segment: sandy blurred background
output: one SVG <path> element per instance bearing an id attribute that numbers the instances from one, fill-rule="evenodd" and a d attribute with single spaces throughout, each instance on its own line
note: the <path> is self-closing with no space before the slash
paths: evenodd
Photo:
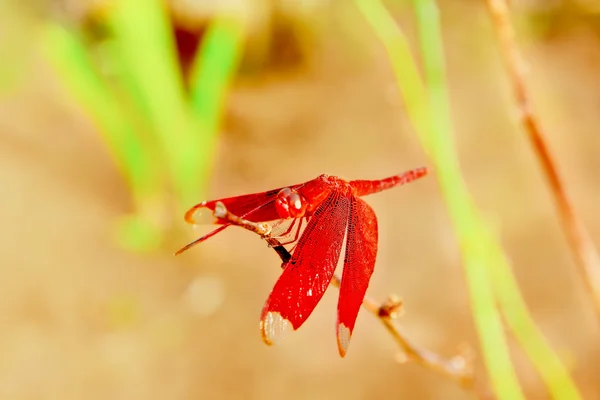
<path id="1" fill-rule="evenodd" d="M 445 377 L 417 365 L 396 363 L 397 347 L 373 316 L 361 312 L 347 358 L 338 358 L 334 328 L 337 292 L 331 289 L 303 328 L 272 349 L 262 344 L 257 327 L 261 308 L 280 271 L 277 257 L 258 237 L 233 228 L 175 259 L 171 253 L 199 234 L 177 219 L 173 235 L 160 253 L 140 254 L 121 249 L 113 240 L 114 222 L 132 208 L 128 190 L 93 125 L 68 94 L 32 43 L 35 23 L 24 17 L 30 10 L 13 6 L 1 17 L 0 168 L 2 222 L 0 264 L 0 399 L 204 399 L 231 398 L 266 399 L 466 399 L 472 396 Z M 404 115 L 386 56 L 357 11 L 347 1 L 318 4 L 310 13 L 298 13 L 283 21 L 297 27 L 312 22 L 320 28 L 303 46 L 288 38 L 264 53 L 248 53 L 246 69 L 230 95 L 209 192 L 211 198 L 247 193 L 302 182 L 325 172 L 353 179 L 380 178 L 428 163 Z M 506 249 L 536 322 L 569 368 L 586 399 L 600 399 L 600 363 L 599 328 L 567 248 L 536 160 L 519 128 L 488 16 L 480 1 L 441 2 L 457 144 L 467 182 Z M 600 146 L 600 10 L 590 2 L 564 0 L 549 2 L 514 1 L 522 48 L 530 64 L 530 83 L 542 123 L 583 220 L 599 246 Z M 465 343 L 478 350 L 456 241 L 433 177 L 367 198 L 380 219 L 380 249 L 369 295 L 381 299 L 394 292 L 404 299 L 406 312 L 400 321 L 407 335 L 421 346 L 450 357 Z M 544 399 L 548 396 L 522 353 L 515 346 L 514 359 L 529 399 Z M 403 27 L 412 36 L 410 6 L 391 5 Z M 474 360 L 478 375 L 486 380 L 480 358 Z"/>

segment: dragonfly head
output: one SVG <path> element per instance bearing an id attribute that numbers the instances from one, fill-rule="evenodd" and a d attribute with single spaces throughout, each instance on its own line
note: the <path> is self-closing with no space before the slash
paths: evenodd
<path id="1" fill-rule="evenodd" d="M 274 204 L 278 214 L 282 218 L 300 218 L 305 215 L 308 204 L 307 200 L 300 194 L 296 191 L 290 188 L 283 188 L 278 194 Z"/>

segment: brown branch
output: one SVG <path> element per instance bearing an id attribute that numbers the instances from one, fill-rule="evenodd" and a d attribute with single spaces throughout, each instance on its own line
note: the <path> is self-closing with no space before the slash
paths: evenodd
<path id="1" fill-rule="evenodd" d="M 516 103 L 521 115 L 522 123 L 537 156 L 554 197 L 563 228 L 565 232 L 579 271 L 594 302 L 598 319 L 600 319 L 600 259 L 597 251 L 585 227 L 576 213 L 563 182 L 559 174 L 551 152 L 546 143 L 543 131 L 533 111 L 525 81 L 525 63 L 516 44 L 514 30 L 510 19 L 508 7 L 506 0 L 487 0 L 487 4 L 494 23 L 501 46 L 505 64 L 512 84 Z"/>
<path id="2" fill-rule="evenodd" d="M 472 366 L 472 358 L 468 350 L 449 359 L 443 357 L 433 352 L 419 347 L 412 343 L 393 321 L 400 313 L 402 306 L 401 299 L 391 294 L 385 302 L 380 303 L 368 297 L 364 298 L 362 305 L 365 309 L 378 318 L 404 353 L 403 360 L 411 360 L 420 364 L 425 367 L 442 374 L 456 381 L 464 388 L 472 391 L 477 398 L 484 399 L 491 398 L 491 394 L 476 381 Z M 277 252 L 282 261 L 282 269 L 292 257 L 288 250 L 282 245 L 277 238 L 271 236 L 272 229 L 268 223 L 257 223 L 246 220 L 230 213 L 222 202 L 216 202 L 214 216 L 220 219 L 258 234 Z M 339 289 L 342 280 L 335 274 L 330 284 Z"/>

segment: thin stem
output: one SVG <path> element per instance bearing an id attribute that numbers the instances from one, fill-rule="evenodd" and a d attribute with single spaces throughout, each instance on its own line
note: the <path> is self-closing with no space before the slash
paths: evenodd
<path id="1" fill-rule="evenodd" d="M 600 320 L 600 259 L 597 251 L 585 227 L 578 216 L 556 166 L 553 156 L 546 142 L 544 133 L 533 110 L 525 80 L 525 63 L 516 44 L 514 31 L 510 18 L 506 0 L 486 0 L 497 33 L 508 74 L 512 85 L 517 107 L 520 112 L 521 120 L 526 133 L 537 156 L 554 197 L 560 218 L 579 271 L 594 302 L 597 316 Z"/>
<path id="2" fill-rule="evenodd" d="M 363 300 L 362 307 L 379 319 L 389 333 L 405 354 L 407 359 L 418 363 L 425 367 L 442 374 L 456 381 L 463 387 L 474 392 L 477 398 L 483 399 L 490 398 L 489 393 L 476 382 L 468 357 L 460 354 L 448 359 L 428 350 L 419 347 L 412 342 L 393 321 L 402 305 L 396 296 L 391 295 L 385 302 L 381 303 L 366 296 Z M 243 228 L 259 235 L 277 252 L 281 259 L 283 268 L 292 256 L 286 248 L 275 238 L 270 236 L 272 231 L 271 226 L 265 222 L 257 223 L 246 220 L 231 213 L 227 210 L 223 203 L 217 202 L 215 207 L 214 216 L 229 223 Z M 335 274 L 330 284 L 339 289 L 342 280 Z"/>

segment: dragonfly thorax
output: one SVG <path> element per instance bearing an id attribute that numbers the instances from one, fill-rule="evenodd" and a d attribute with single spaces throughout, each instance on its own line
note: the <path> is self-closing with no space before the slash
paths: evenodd
<path id="1" fill-rule="evenodd" d="M 290 188 L 283 188 L 278 194 L 274 204 L 278 214 L 282 218 L 300 218 L 304 216 L 306 212 L 308 204 L 307 200 L 300 194 L 296 191 Z"/>

